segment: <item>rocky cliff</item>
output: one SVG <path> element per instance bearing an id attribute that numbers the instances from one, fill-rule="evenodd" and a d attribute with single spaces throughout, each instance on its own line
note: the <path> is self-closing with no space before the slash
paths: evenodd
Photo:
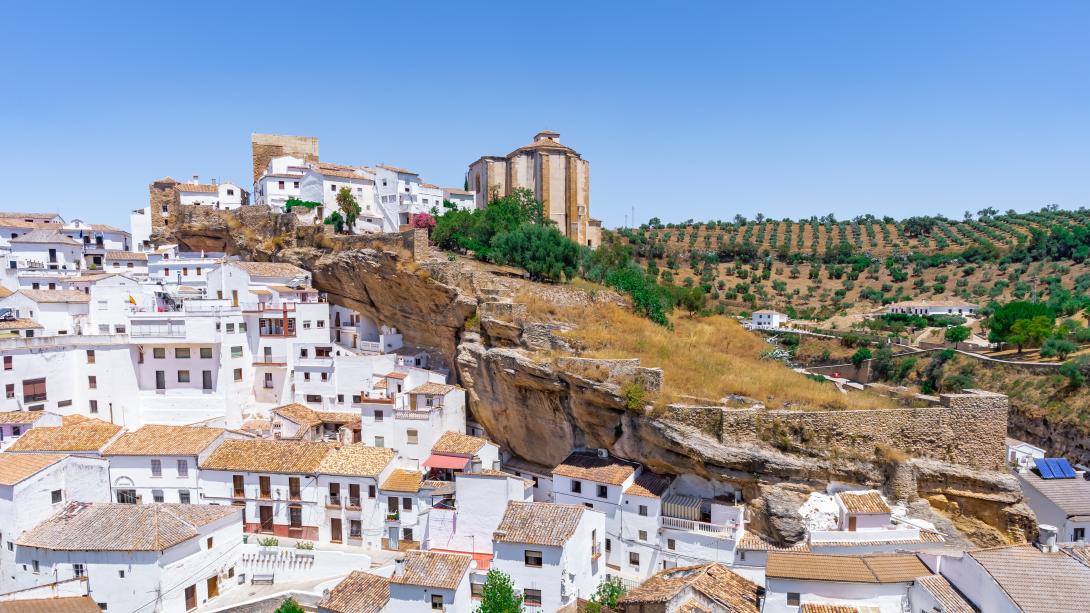
<path id="1" fill-rule="evenodd" d="M 496 442 L 526 460 L 548 467 L 557 464 L 574 447 L 599 447 L 663 473 L 690 474 L 739 486 L 753 505 L 754 525 L 777 542 L 792 542 L 802 537 L 797 508 L 805 491 L 824 489 L 831 481 L 883 488 L 900 499 L 931 499 L 949 516 L 971 518 L 979 542 L 1019 541 L 1034 534 L 1036 522 L 1022 503 L 1018 484 L 1004 473 L 973 470 L 939 461 L 898 461 L 785 452 L 759 440 L 742 442 L 711 435 L 707 430 L 669 417 L 669 413 L 631 404 L 623 389 L 634 381 L 650 391 L 661 383 L 662 372 L 628 360 L 584 360 L 572 355 L 565 339 L 553 333 L 566 325 L 532 320 L 513 299 L 530 284 L 505 271 L 431 252 L 419 235 L 334 238 L 320 228 L 299 225 L 291 214 L 273 215 L 254 207 L 237 212 L 183 211 L 178 220 L 155 238 L 161 242 L 174 241 L 195 249 L 226 252 L 261 261 L 289 261 L 312 271 L 315 286 L 328 294 L 331 301 L 354 309 L 382 324 L 396 326 L 410 344 L 437 350 L 467 390 L 470 413 Z M 618 300 L 617 296 L 588 296 L 564 287 L 538 287 L 533 290 L 551 300 Z"/>

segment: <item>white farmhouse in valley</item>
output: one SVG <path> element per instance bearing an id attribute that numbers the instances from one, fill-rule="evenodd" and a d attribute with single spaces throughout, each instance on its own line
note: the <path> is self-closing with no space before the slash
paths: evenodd
<path id="1" fill-rule="evenodd" d="M 761 329 L 776 329 L 785 327 L 790 318 L 787 315 L 778 311 L 764 309 L 766 310 L 758 310 L 753 312 L 749 323 L 752 328 Z"/>
<path id="2" fill-rule="evenodd" d="M 905 314 L 925 316 L 932 315 L 957 315 L 967 317 L 975 317 L 979 309 L 979 305 L 956 299 L 950 300 L 922 300 L 906 301 L 890 304 L 883 307 L 879 312 L 893 314 Z"/>
<path id="3" fill-rule="evenodd" d="M 491 567 L 510 575 L 515 587 L 521 591 L 526 605 L 546 611 L 553 611 L 591 596 L 605 577 L 604 538 L 606 527 L 604 514 L 579 505 L 511 501 L 494 535 L 494 556 Z"/>
<path id="4" fill-rule="evenodd" d="M 16 565 L 30 572 L 16 572 L 20 590 L 78 577 L 86 577 L 90 595 L 104 611 L 183 613 L 215 600 L 221 592 L 236 585 L 234 569 L 242 542 L 242 529 L 239 510 L 230 506 L 160 504 L 141 505 L 73 502 L 21 536 L 16 543 Z"/>

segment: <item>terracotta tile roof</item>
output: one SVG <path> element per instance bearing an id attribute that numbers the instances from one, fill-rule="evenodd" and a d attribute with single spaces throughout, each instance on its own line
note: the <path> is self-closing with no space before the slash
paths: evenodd
<path id="1" fill-rule="evenodd" d="M 377 167 L 401 174 L 405 174 L 409 175 L 418 176 L 418 173 L 402 168 L 397 167 L 388 165 L 379 164 Z"/>
<path id="2" fill-rule="evenodd" d="M 352 444 L 343 446 L 332 450 L 323 458 L 317 469 L 317 473 L 324 474 L 366 477 L 376 478 L 390 463 L 397 455 L 393 449 L 372 447 L 361 444 Z"/>
<path id="3" fill-rule="evenodd" d="M 26 318 L 17 318 L 19 319 L 0 320 L 0 330 L 38 329 L 44 327 L 32 319 Z"/>
<path id="4" fill-rule="evenodd" d="M 46 413 L 42 411 L 8 411 L 4 412 L 0 412 L 0 424 L 31 424 L 36 422 L 43 417 Z"/>
<path id="5" fill-rule="evenodd" d="M 508 472 L 486 468 L 475 471 L 469 471 L 461 473 L 462 476 L 476 476 L 501 477 L 521 480 L 525 485 L 532 486 L 534 482 L 530 479 L 525 479 Z"/>
<path id="6" fill-rule="evenodd" d="M 177 456 L 197 456 L 207 449 L 212 443 L 224 433 L 224 429 L 192 426 L 150 425 L 143 426 L 136 431 L 125 433 L 103 451 L 103 456 L 143 456 L 154 455 Z"/>
<path id="7" fill-rule="evenodd" d="M 800 613 L 858 613 L 858 609 L 853 606 L 836 604 L 822 603 L 803 603 L 800 609 Z"/>
<path id="8" fill-rule="evenodd" d="M 306 406 L 299 403 L 293 403 L 277 407 L 271 410 L 274 416 L 279 416 L 301 426 L 304 430 L 321 424 L 322 420 L 314 410 Z"/>
<path id="9" fill-rule="evenodd" d="M 286 263 L 264 262 L 238 261 L 232 261 L 230 264 L 243 270 L 252 276 L 261 277 L 293 277 L 306 274 L 306 271 L 292 264 Z"/>
<path id="10" fill-rule="evenodd" d="M 1031 471 L 1026 471 L 1018 475 L 1023 481 L 1053 503 L 1069 516 L 1090 515 L 1090 481 L 1081 478 L 1067 479 L 1043 479 L 1037 474 Z"/>
<path id="11" fill-rule="evenodd" d="M 10 289 L 6 287 L 0 286 L 0 298 L 6 297 L 12 295 L 10 294 L 15 293 Z"/>
<path id="12" fill-rule="evenodd" d="M 918 578 L 915 582 L 932 595 L 941 605 L 943 613 L 976 613 L 974 608 L 942 575 L 932 575 Z"/>
<path id="13" fill-rule="evenodd" d="M 475 196 L 475 192 L 470 191 L 457 188 L 443 188 L 444 195 L 454 195 L 471 196 Z"/>
<path id="14" fill-rule="evenodd" d="M 747 530 L 743 534 L 738 543 L 738 549 L 753 551 L 778 551 L 801 552 L 810 552 L 809 544 L 805 542 L 799 542 L 793 545 L 786 547 L 777 546 L 769 542 L 760 536 Z"/>
<path id="15" fill-rule="evenodd" d="M 21 294 L 33 301 L 37 303 L 89 303 L 90 299 L 89 295 L 77 290 L 44 290 L 20 289 L 17 293 Z"/>
<path id="16" fill-rule="evenodd" d="M 10 229 L 8 228 L 25 229 L 56 229 L 61 227 L 61 224 L 35 221 L 28 221 L 13 217 L 0 216 L 0 228 Z"/>
<path id="17" fill-rule="evenodd" d="M 847 511 L 854 514 L 887 514 L 891 512 L 890 508 L 884 500 L 879 492 L 874 491 L 860 493 L 852 492 L 843 492 L 836 494 Z"/>
<path id="18" fill-rule="evenodd" d="M 430 450 L 434 453 L 439 453 L 465 455 L 469 456 L 474 454 L 489 442 L 484 439 L 457 432 L 449 431 L 443 434 L 436 442 Z"/>
<path id="19" fill-rule="evenodd" d="M 408 391 L 408 393 L 413 394 L 444 395 L 452 391 L 460 389 L 459 387 L 455 385 L 427 382 Z"/>
<path id="20" fill-rule="evenodd" d="M 702 565 L 672 568 L 658 572 L 639 586 L 629 591 L 618 601 L 618 605 L 632 605 L 668 602 L 689 587 L 721 605 L 725 609 L 715 609 L 728 611 L 732 613 L 756 613 L 760 610 L 758 606 L 760 589 L 757 585 L 735 573 L 725 566 L 715 563 Z"/>
<path id="21" fill-rule="evenodd" d="M 319 608 L 336 613 L 380 613 L 388 602 L 390 596 L 389 579 L 381 576 L 361 571 L 353 571 L 350 575 L 336 585 L 322 601 L 318 603 Z"/>
<path id="22" fill-rule="evenodd" d="M 386 491 L 409 493 L 418 493 L 421 487 L 422 475 L 420 472 L 403 469 L 397 469 L 392 472 L 381 485 L 380 489 Z"/>
<path id="23" fill-rule="evenodd" d="M 388 378 L 399 379 L 403 379 L 407 378 L 407 374 L 403 372 L 393 371 L 386 374 L 385 377 Z"/>
<path id="24" fill-rule="evenodd" d="M 62 244 L 74 246 L 79 246 L 82 244 L 70 237 L 62 234 L 56 230 L 50 229 L 38 229 L 9 240 L 12 244 Z"/>
<path id="25" fill-rule="evenodd" d="M 22 435 L 9 447 L 7 451 L 98 452 L 121 430 L 120 426 L 96 420 L 87 420 L 79 423 L 54 427 L 39 427 L 33 428 Z"/>
<path id="26" fill-rule="evenodd" d="M 815 547 L 847 546 L 880 545 L 908 545 L 934 543 L 941 543 L 945 542 L 944 536 L 936 532 L 921 529 L 919 538 L 911 539 L 886 539 L 880 538 L 881 531 L 877 531 L 873 540 L 859 540 L 861 539 L 839 541 L 831 540 L 823 540 L 812 543 Z"/>
<path id="27" fill-rule="evenodd" d="M 383 389 L 383 390 L 387 389 L 387 379 L 384 377 L 372 385 L 372 389 L 378 390 L 379 389 Z"/>
<path id="28" fill-rule="evenodd" d="M 218 193 L 218 185 L 212 184 L 188 183 L 180 183 L 175 187 L 181 191 L 203 193 Z"/>
<path id="29" fill-rule="evenodd" d="M 62 416 L 62 425 L 67 426 L 86 422 L 91 421 L 91 418 L 78 414 L 71 414 Z M 106 423 L 99 420 L 95 420 L 102 423 Z"/>
<path id="30" fill-rule="evenodd" d="M 585 509 L 582 505 L 557 504 L 541 502 L 525 502 L 509 501 L 504 516 L 494 534 L 494 540 L 498 542 L 517 543 L 562 547 L 575 531 Z"/>
<path id="31" fill-rule="evenodd" d="M 624 493 L 628 495 L 638 496 L 652 498 L 659 498 L 669 487 L 673 479 L 667 475 L 660 475 L 644 469 L 636 478 L 631 486 L 625 489 Z"/>
<path id="32" fill-rule="evenodd" d="M 120 233 L 131 236 L 129 232 L 120 229 L 107 224 L 101 224 L 94 223 L 90 224 L 85 224 L 85 228 L 89 228 L 95 231 L 101 232 Z M 70 232 L 74 231 L 78 231 L 78 229 L 69 228 L 65 230 Z"/>
<path id="33" fill-rule="evenodd" d="M 242 518 L 238 508 L 230 506 L 171 504 L 69 503 L 65 508 L 22 535 L 16 543 L 21 546 L 70 551 L 161 551 L 200 535 L 197 528 L 231 516 Z"/>
<path id="34" fill-rule="evenodd" d="M 766 568 L 766 577 L 773 578 L 858 583 L 893 583 L 912 582 L 917 578 L 932 574 L 914 554 L 881 554 L 861 556 L 778 552 L 773 551 L 768 553 Z"/>
<path id="35" fill-rule="evenodd" d="M 5 211 L 0 211 L 0 218 L 21 218 L 42 219 L 59 217 L 59 214 L 54 212 L 37 212 Z"/>
<path id="36" fill-rule="evenodd" d="M 986 570 L 1017 606 L 1027 613 L 1050 613 L 1060 611 L 1090 611 L 1090 591 L 1086 587 L 1090 582 L 1090 568 L 1062 552 L 1046 553 L 1031 545 L 1013 545 L 966 552 Z"/>
<path id="37" fill-rule="evenodd" d="M 64 459 L 66 455 L 54 454 L 26 454 L 0 453 L 0 485 L 14 485 L 50 466 Z"/>
<path id="38" fill-rule="evenodd" d="M 267 431 L 271 429 L 271 421 L 267 419 L 247 419 L 241 426 L 242 431 L 256 432 Z"/>
<path id="39" fill-rule="evenodd" d="M 1066 545 L 1061 548 L 1066 554 L 1090 567 L 1090 546 L 1086 545 Z"/>
<path id="40" fill-rule="evenodd" d="M 0 602 L 0 613 L 101 613 L 101 609 L 95 601 L 89 596 L 77 596 L 75 597 L 62 597 L 15 600 Z"/>
<path id="41" fill-rule="evenodd" d="M 288 474 L 315 474 L 322 461 L 333 447 L 333 443 L 286 440 L 251 439 L 249 440 L 226 440 L 199 465 L 202 470 L 226 470 Z"/>
<path id="42" fill-rule="evenodd" d="M 452 590 L 456 589 L 468 571 L 473 556 L 461 554 L 441 553 L 417 550 L 406 551 L 404 562 L 404 571 L 401 575 L 396 573 L 389 580 L 393 583 L 420 586 Z"/>
<path id="43" fill-rule="evenodd" d="M 522 152 L 543 149 L 554 149 L 564 151 L 575 151 L 570 148 L 550 138 L 543 138 L 517 149 L 506 156 L 508 157 L 512 157 Z"/>
<path id="44" fill-rule="evenodd" d="M 334 177 L 366 182 L 373 183 L 373 180 L 366 176 L 350 170 L 344 170 L 328 168 L 319 168 L 315 170 L 324 177 Z"/>
<path id="45" fill-rule="evenodd" d="M 360 414 L 351 412 L 329 411 L 316 411 L 317 415 L 322 423 L 326 423 L 340 425 L 352 425 L 361 421 Z"/>
<path id="46" fill-rule="evenodd" d="M 142 252 L 130 252 L 119 250 L 110 250 L 105 252 L 104 259 L 106 260 L 131 261 L 147 261 L 147 254 Z"/>
<path id="47" fill-rule="evenodd" d="M 634 473 L 635 469 L 633 465 L 623 462 L 610 456 L 606 458 L 599 458 L 595 452 L 576 451 L 572 453 L 559 465 L 553 469 L 553 474 L 578 479 L 583 479 L 605 484 L 620 485 Z"/>

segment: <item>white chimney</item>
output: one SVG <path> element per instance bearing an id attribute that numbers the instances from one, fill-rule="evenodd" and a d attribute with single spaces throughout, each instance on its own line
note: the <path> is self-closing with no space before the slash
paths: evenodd
<path id="1" fill-rule="evenodd" d="M 1058 531 L 1056 527 L 1048 524 L 1039 524 L 1039 528 L 1038 547 L 1044 552 L 1057 552 L 1057 535 Z"/>
<path id="2" fill-rule="evenodd" d="M 400 558 L 395 560 L 394 565 L 395 570 L 394 571 L 395 576 L 404 576 L 404 558 Z"/>
<path id="3" fill-rule="evenodd" d="M 197 175 L 192 175 L 192 183 L 199 183 L 199 176 Z"/>

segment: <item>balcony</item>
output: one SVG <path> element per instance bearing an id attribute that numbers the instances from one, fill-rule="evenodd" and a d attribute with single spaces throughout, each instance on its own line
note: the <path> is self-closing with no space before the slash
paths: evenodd
<path id="1" fill-rule="evenodd" d="M 327 495 L 326 497 L 325 506 L 328 508 L 341 508 L 343 503 L 343 498 L 339 495 Z"/>
<path id="2" fill-rule="evenodd" d="M 237 499 L 245 499 L 245 491 L 243 490 L 236 489 L 232 491 L 232 498 Z"/>
<path id="3" fill-rule="evenodd" d="M 288 338 L 296 336 L 296 331 L 293 329 L 287 329 L 271 327 L 260 327 L 259 331 L 260 337 L 279 337 Z"/>
<path id="4" fill-rule="evenodd" d="M 360 497 L 356 496 L 351 496 L 346 499 L 345 507 L 350 510 L 361 510 L 361 501 Z"/>
<path id="5" fill-rule="evenodd" d="M 733 536 L 736 526 L 734 525 L 721 525 L 704 522 L 678 518 L 662 516 L 660 518 L 662 527 L 668 529 L 672 529 L 724 538 L 729 538 Z"/>
<path id="6" fill-rule="evenodd" d="M 240 302 L 240 307 L 244 312 L 251 313 L 278 312 L 295 312 L 295 302 L 269 302 Z"/>
<path id="7" fill-rule="evenodd" d="M 385 515 L 385 522 L 391 524 L 396 523 L 400 523 L 400 512 L 387 512 Z"/>
<path id="8" fill-rule="evenodd" d="M 302 499 L 300 491 L 289 491 L 288 499 L 291 501 L 302 501 Z"/>
<path id="9" fill-rule="evenodd" d="M 255 366 L 287 366 L 287 357 L 284 355 L 279 355 L 265 354 L 267 355 L 254 356 L 252 364 Z"/>
<path id="10" fill-rule="evenodd" d="M 132 323 L 130 327 L 130 337 L 135 338 L 185 338 L 186 332 L 184 321 L 178 323 L 146 324 L 140 324 Z"/>
<path id="11" fill-rule="evenodd" d="M 269 491 L 263 490 L 259 492 L 258 498 L 260 499 L 267 500 L 271 500 L 272 496 L 271 491 Z"/>
<path id="12" fill-rule="evenodd" d="M 295 360 L 295 365 L 303 367 L 312 367 L 327 368 L 333 366 L 333 358 L 328 356 L 322 357 L 300 357 Z"/>

